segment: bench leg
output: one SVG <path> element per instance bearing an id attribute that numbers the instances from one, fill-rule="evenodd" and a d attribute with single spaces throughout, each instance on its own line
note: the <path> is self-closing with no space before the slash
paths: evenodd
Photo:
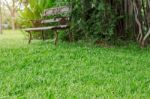
<path id="1" fill-rule="evenodd" d="M 32 35 L 30 31 L 29 34 L 29 40 L 28 44 L 30 44 L 32 39 Z"/>
<path id="2" fill-rule="evenodd" d="M 73 41 L 73 36 L 72 32 L 69 32 L 69 42 L 73 42 L 74 40 Z"/>
<path id="3" fill-rule="evenodd" d="M 70 31 L 70 27 L 67 32 L 68 32 L 69 42 L 73 42 L 74 40 L 73 34 L 71 30 Z"/>
<path id="4" fill-rule="evenodd" d="M 43 42 L 45 40 L 44 33 L 44 31 L 42 31 L 42 36 Z"/>
<path id="5" fill-rule="evenodd" d="M 54 41 L 55 45 L 56 46 L 58 42 L 58 33 L 59 32 L 55 31 L 55 43 Z"/>

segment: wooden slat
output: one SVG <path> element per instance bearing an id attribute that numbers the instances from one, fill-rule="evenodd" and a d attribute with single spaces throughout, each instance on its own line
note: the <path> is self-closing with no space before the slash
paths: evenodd
<path id="1" fill-rule="evenodd" d="M 45 10 L 43 16 L 47 16 L 54 15 L 58 14 L 67 13 L 71 11 L 69 6 L 62 6 L 64 7 L 60 7 L 52 8 Z"/>
<path id="2" fill-rule="evenodd" d="M 63 18 L 56 18 L 54 19 L 42 20 L 41 23 L 51 23 L 58 22 Z M 67 20 L 69 20 L 69 17 L 64 18 Z"/>
<path id="3" fill-rule="evenodd" d="M 23 29 L 28 32 L 29 31 L 35 31 L 46 30 L 59 29 L 67 28 L 69 26 L 67 25 L 60 25 L 58 26 L 54 26 L 44 27 L 32 28 Z"/>
<path id="4" fill-rule="evenodd" d="M 49 23 L 58 22 L 62 19 L 60 18 L 56 18 L 58 19 L 54 19 L 42 20 L 41 23 Z"/>

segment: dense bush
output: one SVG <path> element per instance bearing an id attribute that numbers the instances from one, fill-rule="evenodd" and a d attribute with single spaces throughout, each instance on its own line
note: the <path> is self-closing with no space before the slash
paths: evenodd
<path id="1" fill-rule="evenodd" d="M 83 38 L 87 40 L 96 39 L 108 39 L 113 35 L 114 29 L 114 24 L 116 22 L 112 20 L 115 20 L 114 17 L 115 16 L 113 12 L 107 4 L 102 1 L 104 0 L 102 0 L 98 2 L 94 0 L 95 1 L 88 0 L 90 1 L 84 0 L 83 1 L 77 0 L 79 1 L 75 0 L 77 1 L 72 2 L 73 7 L 72 18 L 73 23 L 72 28 L 74 29 L 75 35 L 79 38 Z"/>

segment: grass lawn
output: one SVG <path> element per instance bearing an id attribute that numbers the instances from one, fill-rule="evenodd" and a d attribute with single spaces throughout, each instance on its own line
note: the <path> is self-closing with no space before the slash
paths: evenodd
<path id="1" fill-rule="evenodd" d="M 75 44 L 60 43 L 56 48 L 51 42 L 34 41 L 32 44 L 28 45 L 26 40 L 23 34 L 18 31 L 13 32 L 11 31 L 5 31 L 4 35 L 0 35 L 0 99 L 117 99 L 150 99 L 150 48 L 141 49 L 134 44 L 124 47 L 118 47 L 108 48 L 92 46 L 80 43 L 81 44 Z"/>

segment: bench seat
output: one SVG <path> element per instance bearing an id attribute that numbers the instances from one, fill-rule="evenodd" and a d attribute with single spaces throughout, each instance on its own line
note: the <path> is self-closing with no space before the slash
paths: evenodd
<path id="1" fill-rule="evenodd" d="M 69 27 L 68 25 L 60 25 L 58 26 L 54 26 L 42 27 L 38 27 L 32 28 L 22 29 L 27 32 L 33 31 L 37 31 L 50 30 L 61 29 L 65 29 Z"/>

